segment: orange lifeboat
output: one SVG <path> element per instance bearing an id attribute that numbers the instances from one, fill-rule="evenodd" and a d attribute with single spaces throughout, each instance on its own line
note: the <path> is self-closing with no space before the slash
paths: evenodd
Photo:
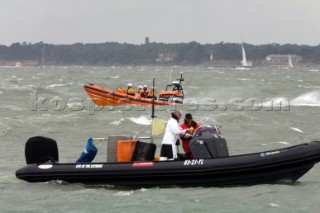
<path id="1" fill-rule="evenodd" d="M 141 94 L 136 94 L 135 96 L 127 95 L 125 90 L 123 88 L 119 88 L 115 91 L 108 89 L 92 84 L 85 84 L 84 88 L 90 97 L 94 102 L 96 105 L 101 106 L 106 106 L 111 105 L 109 106 L 129 105 L 129 104 L 141 106 L 152 106 L 152 98 L 144 98 L 139 95 Z M 166 105 L 174 105 L 181 104 L 181 102 L 170 101 L 169 97 L 174 97 L 176 94 L 180 96 L 180 92 L 174 91 L 167 91 L 166 95 L 165 92 L 161 90 L 159 99 L 154 101 L 155 106 Z"/>

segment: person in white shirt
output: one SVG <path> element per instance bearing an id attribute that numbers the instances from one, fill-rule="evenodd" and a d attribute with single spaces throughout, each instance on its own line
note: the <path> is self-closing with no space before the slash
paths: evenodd
<path id="1" fill-rule="evenodd" d="M 176 141 L 180 138 L 180 134 L 184 134 L 188 131 L 190 131 L 190 128 L 182 130 L 179 124 L 179 121 L 181 117 L 181 113 L 180 111 L 176 111 L 170 114 L 172 115 L 166 126 L 166 128 L 162 143 L 160 154 L 160 161 L 171 160 L 173 160 L 177 158 L 177 152 Z"/>

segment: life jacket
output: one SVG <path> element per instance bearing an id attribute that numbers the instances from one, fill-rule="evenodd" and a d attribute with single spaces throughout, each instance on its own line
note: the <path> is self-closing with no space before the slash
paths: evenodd
<path id="1" fill-rule="evenodd" d="M 152 90 L 154 91 L 151 91 L 151 97 L 153 94 L 153 97 L 157 97 L 156 90 Z"/>
<path id="2" fill-rule="evenodd" d="M 192 132 L 187 131 L 186 134 L 182 135 L 184 134 L 180 134 L 180 137 L 182 141 L 182 145 L 183 149 L 187 155 L 188 155 L 190 159 L 194 159 L 194 158 L 190 150 L 190 149 L 189 145 L 190 141 L 191 138 L 189 137 L 185 137 L 187 133 L 188 135 L 192 135 L 194 133 Z M 194 131 L 201 126 L 197 123 L 198 122 L 192 121 L 190 129 L 191 127 L 193 130 Z M 186 122 L 185 121 L 184 123 L 180 125 L 181 129 L 186 129 L 190 127 L 186 124 Z"/>
<path id="3" fill-rule="evenodd" d="M 201 125 L 196 122 L 192 120 L 192 122 L 190 128 L 191 128 L 195 131 L 196 129 L 200 127 L 200 126 Z M 184 122 L 184 123 L 179 126 L 183 129 L 186 129 L 190 127 L 185 123 L 187 122 Z M 186 140 L 188 141 L 191 139 L 187 138 L 184 138 L 183 135 L 180 135 L 180 136 L 182 140 Z M 192 135 L 193 133 L 194 132 L 190 132 L 188 131 L 185 133 Z"/>
<path id="4" fill-rule="evenodd" d="M 133 95 L 134 97 L 135 93 L 135 92 L 133 88 L 131 87 L 130 86 L 127 90 L 127 94 L 129 95 Z"/>
<path id="5" fill-rule="evenodd" d="M 151 93 L 149 89 L 146 90 L 142 89 L 141 93 L 141 97 L 142 97 L 146 98 L 151 97 Z"/>

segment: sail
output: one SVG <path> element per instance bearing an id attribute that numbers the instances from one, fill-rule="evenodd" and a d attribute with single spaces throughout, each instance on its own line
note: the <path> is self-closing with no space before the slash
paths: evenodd
<path id="1" fill-rule="evenodd" d="M 152 136 L 160 135 L 161 134 L 165 131 L 165 127 L 166 121 L 162 119 L 158 118 L 153 118 L 152 127 Z"/>
<path id="2" fill-rule="evenodd" d="M 292 68 L 293 66 L 291 56 L 289 53 L 288 60 L 288 67 Z"/>
<path id="3" fill-rule="evenodd" d="M 248 62 L 247 62 L 245 50 L 242 44 L 242 61 L 241 62 L 242 66 L 248 66 Z"/>
<path id="4" fill-rule="evenodd" d="M 246 54 L 243 44 L 242 45 L 242 59 L 241 63 L 242 67 L 251 67 L 252 65 L 252 61 L 247 61 Z"/>

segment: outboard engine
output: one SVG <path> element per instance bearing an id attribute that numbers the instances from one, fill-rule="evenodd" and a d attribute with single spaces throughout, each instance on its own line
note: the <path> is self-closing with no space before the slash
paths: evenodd
<path id="1" fill-rule="evenodd" d="M 227 145 L 226 141 L 222 135 L 217 128 L 207 127 L 201 127 L 196 130 L 192 139 L 189 146 L 192 153 L 195 159 L 208 159 L 212 158 L 225 157 L 229 156 L 228 148 Z"/>
<path id="2" fill-rule="evenodd" d="M 26 162 L 27 164 L 31 164 L 44 163 L 49 161 L 53 162 L 53 163 L 58 161 L 59 160 L 58 155 L 58 147 L 56 141 L 50 138 L 39 136 L 35 136 L 37 137 L 32 137 L 27 140 L 25 147 L 25 152 Z"/>

